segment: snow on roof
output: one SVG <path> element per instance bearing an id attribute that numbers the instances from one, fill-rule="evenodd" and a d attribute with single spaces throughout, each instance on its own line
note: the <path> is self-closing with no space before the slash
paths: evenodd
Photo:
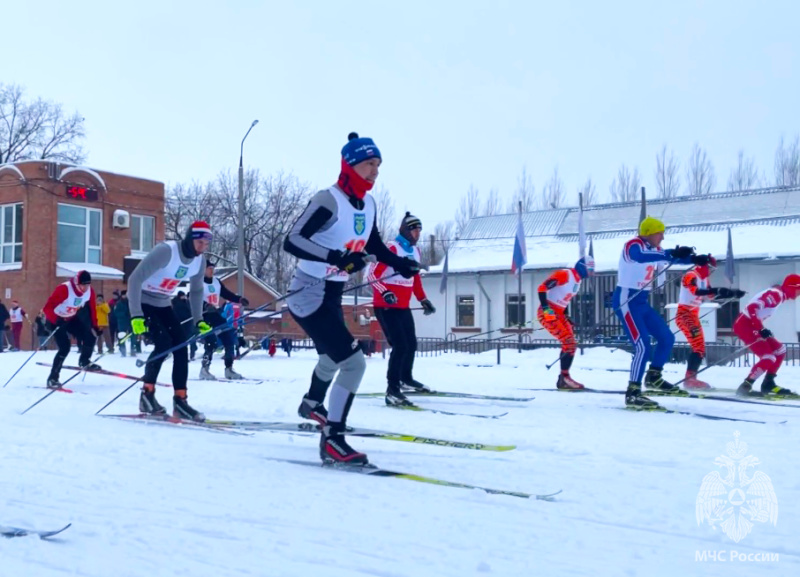
<path id="1" fill-rule="evenodd" d="M 124 272 L 112 267 L 91 263 L 56 262 L 56 277 L 71 277 L 84 270 L 90 273 L 93 279 L 100 280 L 122 280 L 124 276 Z"/>
<path id="2" fill-rule="evenodd" d="M 14 172 L 19 176 L 20 180 L 25 180 L 24 174 L 20 170 L 20 169 L 13 164 L 0 164 L 0 172 L 6 170 L 10 170 Z"/>
<path id="3" fill-rule="evenodd" d="M 800 235 L 800 222 L 777 222 L 773 224 L 743 225 L 731 227 L 734 258 L 738 260 L 751 259 L 765 260 L 785 258 L 800 258 L 800 249 L 796 243 Z M 448 273 L 511 271 L 514 238 L 504 238 L 465 240 L 456 241 L 450 248 L 448 256 Z M 526 238 L 528 262 L 524 268 L 529 270 L 540 269 L 550 269 L 573 266 L 578 257 L 578 244 L 576 240 L 567 240 L 554 236 Z M 699 227 L 695 229 L 682 229 L 672 235 L 667 227 L 663 248 L 670 248 L 679 245 L 695 246 L 697 253 L 710 253 L 719 260 L 725 259 L 727 249 L 727 229 L 708 230 Z M 597 272 L 616 271 L 624 242 L 636 235 L 634 230 L 612 234 L 608 233 L 597 239 L 592 239 Z M 441 274 L 443 263 L 430 268 L 430 273 Z"/>
<path id="4" fill-rule="evenodd" d="M 108 190 L 106 185 L 102 177 L 96 172 L 92 169 L 80 166 L 72 166 L 62 170 L 58 177 L 61 181 L 64 177 L 64 176 L 73 172 L 82 172 L 90 175 L 101 185 L 104 190 Z"/>

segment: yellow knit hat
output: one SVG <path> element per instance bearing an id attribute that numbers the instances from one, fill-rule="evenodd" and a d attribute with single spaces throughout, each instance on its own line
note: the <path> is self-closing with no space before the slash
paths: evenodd
<path id="1" fill-rule="evenodd" d="M 649 236 L 649 235 L 665 231 L 665 225 L 659 220 L 651 216 L 647 216 L 639 225 L 639 234 L 642 236 Z"/>

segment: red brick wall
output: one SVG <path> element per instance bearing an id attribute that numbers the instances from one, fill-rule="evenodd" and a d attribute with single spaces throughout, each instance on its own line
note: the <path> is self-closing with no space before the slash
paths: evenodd
<path id="1" fill-rule="evenodd" d="M 112 222 L 114 210 L 123 209 L 132 215 L 154 216 L 156 243 L 164 239 L 164 184 L 159 182 L 94 170 L 105 181 L 106 189 L 89 173 L 74 171 L 64 175 L 64 182 L 48 178 L 49 161 L 20 162 L 15 165 L 24 175 L 26 182 L 22 183 L 14 170 L 0 170 L 0 205 L 23 201 L 23 239 L 22 270 L 0 272 L 0 298 L 7 305 L 9 300 L 16 299 L 33 320 L 57 284 L 64 282 L 66 278 L 56 277 L 57 247 L 57 215 L 59 203 L 73 204 L 102 210 L 102 264 L 123 271 L 124 257 L 131 254 L 131 229 L 113 229 Z M 66 182 L 98 188 L 99 198 L 97 202 L 78 201 L 66 197 Z M 92 286 L 96 292 L 105 294 L 106 300 L 112 298 L 112 290 L 125 288 L 122 281 L 95 281 Z M 23 333 L 23 348 L 31 348 L 31 331 L 26 329 Z M 49 167 L 57 178 L 64 166 Z M 4 298 L 8 289 L 12 292 L 10 299 Z"/>

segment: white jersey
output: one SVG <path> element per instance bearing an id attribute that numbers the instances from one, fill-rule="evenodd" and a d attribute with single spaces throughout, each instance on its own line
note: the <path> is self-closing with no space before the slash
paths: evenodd
<path id="1" fill-rule="evenodd" d="M 750 318 L 754 317 L 762 321 L 770 318 L 779 305 L 786 300 L 783 291 L 773 287 L 764 290 L 754 295 L 745 308 L 742 314 Z"/>
<path id="2" fill-rule="evenodd" d="M 379 282 L 382 285 L 386 285 L 408 287 L 413 287 L 415 278 L 413 277 L 407 279 L 398 274 L 394 276 L 396 272 L 392 267 L 385 265 L 385 269 L 381 276 L 386 279 Z M 421 262 L 421 254 L 419 248 L 415 246 L 410 246 L 408 251 L 404 244 L 395 240 L 390 240 L 386 246 L 401 258 L 411 258 L 417 262 Z M 371 280 L 375 279 L 374 271 L 379 264 L 378 262 L 369 264 L 367 278 Z M 392 288 L 387 287 L 389 291 Z"/>
<path id="3" fill-rule="evenodd" d="M 211 283 L 206 283 L 204 280 L 203 287 L 203 294 L 204 302 L 218 309 L 220 305 L 221 282 L 214 276 Z"/>
<path id="4" fill-rule="evenodd" d="M 632 246 L 638 245 L 643 254 L 654 253 L 658 253 L 663 254 L 661 250 L 650 245 L 640 238 L 637 237 L 625 243 L 619 262 L 618 269 L 618 280 L 617 284 L 619 287 L 638 290 L 651 290 L 653 283 L 653 279 L 658 269 L 658 261 L 648 262 L 639 262 L 635 261 L 631 258 L 630 251 Z M 664 260 L 668 260 L 665 255 Z"/>
<path id="5" fill-rule="evenodd" d="M 90 287 L 82 295 L 78 295 L 74 289 L 72 282 L 67 281 L 61 284 L 66 285 L 68 293 L 67 299 L 58 304 L 53 310 L 56 315 L 66 319 L 70 319 L 76 315 L 79 309 L 85 305 L 93 296 L 93 292 Z"/>
<path id="6" fill-rule="evenodd" d="M 697 309 L 705 301 L 712 297 L 705 295 L 701 296 L 693 294 L 689 287 L 693 284 L 696 289 L 704 290 L 709 288 L 709 283 L 708 278 L 701 277 L 696 271 L 693 270 L 686 273 L 682 280 L 678 304 Z"/>
<path id="7" fill-rule="evenodd" d="M 563 310 L 567 308 L 571 300 L 580 290 L 581 280 L 575 269 L 566 269 L 567 276 L 565 284 L 560 284 L 552 288 L 547 290 L 546 296 L 550 304 Z M 560 276 L 557 272 L 554 276 Z"/>
<path id="8" fill-rule="evenodd" d="M 171 250 L 171 258 L 169 263 L 164 267 L 157 271 L 142 283 L 142 290 L 166 296 L 172 296 L 172 294 L 179 284 L 193 276 L 199 272 L 203 259 L 202 255 L 194 257 L 188 265 L 183 263 L 180 256 L 180 247 L 178 241 L 166 241 L 165 244 L 169 246 Z"/>
<path id="9" fill-rule="evenodd" d="M 23 315 L 23 311 L 21 307 L 17 307 L 16 309 L 9 309 L 10 321 L 13 323 L 18 323 L 23 322 L 24 318 Z"/>
<path id="10" fill-rule="evenodd" d="M 346 195 L 336 185 L 328 188 L 337 204 L 336 220 L 330 228 L 315 233 L 310 237 L 311 241 L 329 250 L 335 250 L 357 252 L 363 252 L 374 225 L 376 212 L 374 198 L 368 194 L 364 198 L 364 210 L 358 210 L 350 203 Z M 350 277 L 346 271 L 340 271 L 334 266 L 327 263 L 300 259 L 298 263 L 298 269 L 312 277 L 323 278 L 334 273 L 339 273 L 326 280 L 344 282 Z"/>

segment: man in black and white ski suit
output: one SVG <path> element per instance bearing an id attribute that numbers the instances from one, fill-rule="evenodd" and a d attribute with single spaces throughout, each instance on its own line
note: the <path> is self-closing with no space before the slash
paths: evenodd
<path id="1" fill-rule="evenodd" d="M 398 257 L 383 244 L 375 222 L 375 200 L 366 192 L 371 189 L 378 175 L 382 157 L 373 140 L 351 133 L 342 151 L 341 173 L 336 184 L 316 194 L 293 226 L 284 243 L 284 249 L 300 259 L 290 285 L 291 296 L 287 300 L 290 313 L 314 342 L 319 358 L 312 375 L 311 385 L 298 410 L 301 417 L 315 420 L 323 425 L 319 452 L 323 461 L 366 465 L 368 458 L 348 445 L 344 437 L 347 417 L 365 371 L 366 363 L 360 346 L 345 325 L 341 302 L 344 285 L 350 275 L 365 268 L 367 254 L 371 254 L 406 278 L 411 278 L 421 269 L 414 259 Z M 334 378 L 328 412 L 323 404 L 328 389 Z"/>

